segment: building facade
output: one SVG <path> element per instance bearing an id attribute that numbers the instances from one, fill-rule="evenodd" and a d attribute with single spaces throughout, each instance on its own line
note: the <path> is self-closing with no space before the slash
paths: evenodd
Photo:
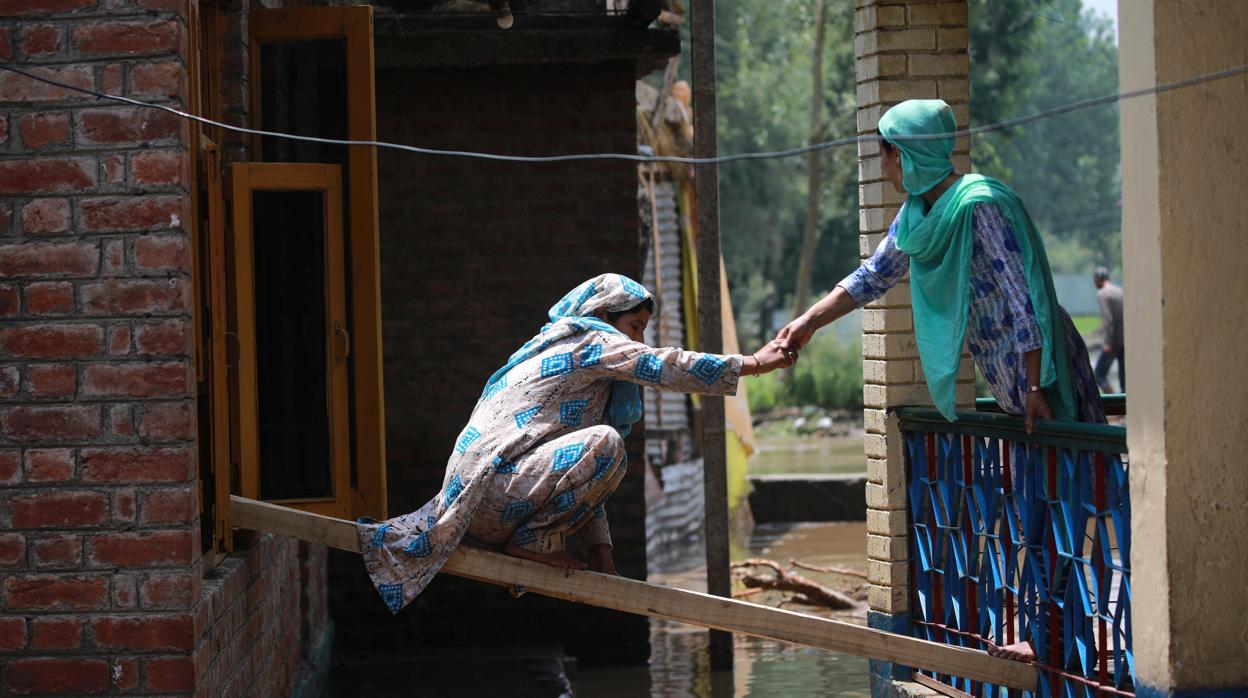
<path id="1" fill-rule="evenodd" d="M 434 493 L 453 437 L 485 377 L 540 325 L 547 305 L 584 278 L 606 270 L 639 273 L 635 171 L 632 167 L 534 168 L 379 155 L 377 150 L 241 134 L 164 111 L 94 97 L 85 90 L 158 104 L 232 125 L 318 137 L 387 140 L 500 152 L 631 151 L 635 142 L 633 83 L 638 71 L 678 50 L 673 34 L 634 28 L 624 16 L 588 18 L 580 28 L 519 14 L 500 51 L 495 17 L 399 17 L 387 8 L 196 0 L 24 0 L 0 4 L 0 62 L 63 86 L 0 70 L 0 534 L 0 694 L 314 695 L 323 692 L 334 638 L 325 547 L 231 529 L 227 496 L 238 494 L 344 518 L 413 509 Z M 544 622 L 550 637 L 567 637 L 570 623 L 601 635 L 601 620 L 552 601 L 478 600 L 491 589 L 429 590 L 444 612 L 478 607 L 477 627 L 491 627 L 504 606 L 515 631 Z M 470 625 L 414 609 L 409 617 L 374 619 L 402 642 L 475 642 Z M 639 477 L 617 495 L 622 570 L 644 570 L 644 518 Z M 358 631 L 382 605 L 370 587 L 358 584 L 337 597 L 338 642 L 377 640 Z M 644 655 L 644 625 L 622 623 L 635 655 Z M 343 559 L 332 579 L 357 584 L 363 567 Z M 424 29 L 428 40 L 404 47 L 403 37 Z"/>

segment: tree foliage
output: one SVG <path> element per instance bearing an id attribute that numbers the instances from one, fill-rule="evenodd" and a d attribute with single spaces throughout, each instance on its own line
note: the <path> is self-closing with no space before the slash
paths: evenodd
<path id="1" fill-rule="evenodd" d="M 971 148 L 977 171 L 1005 180 L 1019 193 L 1046 241 L 1054 271 L 1090 273 L 1095 266 L 1120 266 L 1120 219 L 1119 118 L 1116 104 L 1078 111 L 977 138 Z M 972 123 L 986 124 L 1118 91 L 1117 49 L 1110 21 L 1085 9 L 1080 0 L 970 0 Z"/>
<path id="2" fill-rule="evenodd" d="M 814 0 L 723 0 L 717 3 L 717 57 L 719 149 L 726 153 L 787 148 L 809 141 L 812 55 L 816 29 Z M 794 289 L 804 221 L 807 185 L 806 158 L 751 161 L 720 166 L 721 234 L 742 346 L 756 345 L 762 339 L 770 339 L 771 313 L 787 310 Z M 820 239 L 811 287 L 825 291 L 857 264 L 857 154 L 852 147 L 829 150 L 820 161 L 823 172 L 819 227 Z M 854 135 L 855 122 L 852 2 L 829 2 L 824 53 L 824 139 Z"/>

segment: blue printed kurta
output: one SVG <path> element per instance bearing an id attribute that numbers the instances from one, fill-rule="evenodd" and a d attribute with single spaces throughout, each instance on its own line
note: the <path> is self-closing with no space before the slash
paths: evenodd
<path id="1" fill-rule="evenodd" d="M 708 394 L 735 394 L 743 357 L 710 355 L 669 348 L 656 349 L 614 333 L 592 330 L 559 340 L 511 368 L 503 379 L 491 384 L 474 409 L 449 458 L 442 491 L 418 511 L 380 523 L 363 523 L 359 526 L 366 567 L 388 607 L 396 612 L 423 590 L 467 532 L 472 538 L 493 544 L 509 540 L 539 553 L 562 549 L 565 535 L 580 528 L 588 544 L 611 542 L 603 502 L 616 487 L 626 467 L 622 437 L 605 423 L 613 381 L 624 381 L 661 389 Z"/>
<path id="2" fill-rule="evenodd" d="M 1001 408 L 1010 414 L 1023 415 L 1028 384 L 1023 353 L 1042 348 L 1042 338 L 1030 297 L 1020 249 L 1015 232 L 998 207 L 991 204 L 976 204 L 973 214 L 974 236 L 970 275 L 971 299 L 968 312 L 967 348 Z M 884 239 L 870 258 L 838 284 L 847 291 L 858 307 L 876 299 L 906 276 L 910 261 L 906 253 L 896 247 L 896 234 L 898 223 L 895 219 Z M 1071 358 L 1081 421 L 1105 422 L 1085 345 L 1065 310 L 1059 308 L 1066 330 L 1065 337 Z"/>

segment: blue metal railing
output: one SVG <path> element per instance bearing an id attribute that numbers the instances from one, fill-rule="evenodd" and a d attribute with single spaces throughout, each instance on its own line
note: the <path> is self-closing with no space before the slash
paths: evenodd
<path id="1" fill-rule="evenodd" d="M 1130 507 L 1125 427 L 1074 423 L 1038 422 L 1033 434 L 1026 434 L 1022 419 L 983 411 L 959 412 L 957 422 L 949 422 L 933 409 L 903 408 L 898 411 L 906 445 L 908 498 L 911 533 L 911 619 L 915 634 L 923 639 L 979 649 L 1028 640 L 1042 670 L 1038 696 L 1134 696 L 1134 661 L 1131 642 Z M 932 678 L 972 695 L 997 696 L 1019 695 L 1017 691 L 929 673 Z"/>

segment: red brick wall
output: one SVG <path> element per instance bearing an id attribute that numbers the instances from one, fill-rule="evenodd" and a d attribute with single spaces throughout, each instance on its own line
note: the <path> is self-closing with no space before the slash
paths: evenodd
<path id="1" fill-rule="evenodd" d="M 437 492 L 451 448 L 487 377 L 543 325 L 548 307 L 582 280 L 609 270 L 640 277 L 635 164 L 620 162 L 530 165 L 379 152 L 384 353 L 389 509 L 392 516 L 416 509 Z M 517 154 L 635 151 L 634 65 L 623 63 L 470 69 L 418 69 L 378 67 L 376 87 L 379 139 L 434 147 Z M 357 558 L 336 554 L 332 582 L 336 630 L 342 647 L 418 647 L 422 644 L 562 643 L 585 660 L 644 661 L 648 655 L 646 620 L 528 595 L 517 601 L 500 588 L 440 576 L 412 607 L 393 620 L 365 579 Z M 644 505 L 640 470 L 626 479 L 608 505 L 621 573 L 644 579 Z"/>
<path id="2" fill-rule="evenodd" d="M 204 592 L 196 609 L 195 623 L 200 638 L 190 660 L 199 679 L 195 693 L 200 696 L 288 696 L 295 693 L 300 671 L 312 673 L 326 628 L 326 547 L 268 535 L 260 537 L 247 551 L 227 557 L 204 581 Z"/>
<path id="3" fill-rule="evenodd" d="M 143 692 L 243 695 L 262 685 L 281 693 L 323 637 L 325 626 L 325 549 L 264 537 L 205 576 L 200 550 L 191 312 L 190 181 L 187 124 L 162 112 L 111 104 L 0 72 L 0 484 L 0 694 Z M 186 0 L 0 0 L 0 60 L 79 86 L 182 107 L 188 94 Z M 230 47 L 239 48 L 241 23 L 234 17 Z"/>

